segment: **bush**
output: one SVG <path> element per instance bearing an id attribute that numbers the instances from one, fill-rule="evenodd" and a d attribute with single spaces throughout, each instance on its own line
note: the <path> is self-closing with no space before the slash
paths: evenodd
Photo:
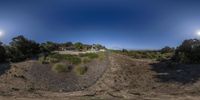
<path id="1" fill-rule="evenodd" d="M 26 59 L 26 57 L 21 51 L 16 48 L 8 46 L 6 48 L 6 53 L 9 61 L 13 62 L 17 62 L 22 61 Z"/>
<path id="2" fill-rule="evenodd" d="M 99 57 L 99 55 L 95 53 L 86 53 L 84 54 L 80 54 L 81 57 L 88 57 L 90 59 L 94 59 Z"/>
<path id="3" fill-rule="evenodd" d="M 55 59 L 55 61 L 59 61 L 66 60 L 72 64 L 80 64 L 81 63 L 81 59 L 77 56 L 75 55 L 61 54 L 52 54 L 48 56 L 48 59 L 50 59 L 54 61 Z"/>
<path id="4" fill-rule="evenodd" d="M 85 66 L 76 66 L 75 69 L 75 73 L 78 75 L 83 75 L 87 72 L 88 68 Z"/>
<path id="5" fill-rule="evenodd" d="M 4 47 L 4 45 L 3 47 L 1 41 L 0 44 L 0 62 L 2 62 L 6 61 L 6 51 Z"/>
<path id="6" fill-rule="evenodd" d="M 122 49 L 122 52 L 128 52 L 128 50 L 126 49 Z"/>
<path id="7" fill-rule="evenodd" d="M 184 63 L 188 63 L 199 64 L 200 62 L 200 40 L 196 39 L 189 39 L 191 40 L 186 40 L 176 49 L 175 54 L 173 58 L 173 60 L 177 61 L 175 62 Z"/>
<path id="8" fill-rule="evenodd" d="M 175 51 L 175 49 L 167 46 L 163 48 L 159 51 L 162 53 L 170 53 Z"/>
<path id="9" fill-rule="evenodd" d="M 20 36 L 14 37 L 10 43 L 10 45 L 8 46 L 4 46 L 4 50 L 7 52 L 3 53 L 7 55 L 5 56 L 9 59 L 6 60 L 13 62 L 17 62 L 25 60 L 29 58 L 36 57 L 37 57 L 37 56 L 40 52 L 40 48 L 39 44 L 32 40 L 28 40 L 28 39 L 21 35 Z M 3 49 L 0 48 L 2 51 Z"/>
<path id="10" fill-rule="evenodd" d="M 55 63 L 59 62 L 60 61 L 56 58 L 54 58 L 42 56 L 42 57 L 39 58 L 39 62 L 43 63 L 42 64 Z"/>
<path id="11" fill-rule="evenodd" d="M 46 61 L 50 63 L 56 63 L 60 61 L 56 58 L 46 57 Z"/>
<path id="12" fill-rule="evenodd" d="M 69 68 L 71 67 L 63 63 L 57 63 L 53 65 L 52 70 L 53 71 L 57 73 L 67 72 L 70 71 L 71 68 Z"/>
<path id="13" fill-rule="evenodd" d="M 41 64 L 46 64 L 47 63 L 46 60 L 45 56 L 43 56 L 39 58 L 39 62 L 43 63 Z"/>
<path id="14" fill-rule="evenodd" d="M 102 60 L 106 57 L 104 52 L 99 52 L 98 55 L 100 60 Z"/>
<path id="15" fill-rule="evenodd" d="M 82 61 L 85 65 L 85 63 L 88 63 L 92 60 L 86 57 L 82 59 Z"/>

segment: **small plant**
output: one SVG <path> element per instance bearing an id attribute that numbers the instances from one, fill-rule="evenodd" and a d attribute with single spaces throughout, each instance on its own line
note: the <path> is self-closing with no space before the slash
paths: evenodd
<path id="1" fill-rule="evenodd" d="M 100 61 L 101 60 L 102 60 L 106 57 L 104 52 L 100 52 L 101 53 L 98 53 Z"/>
<path id="2" fill-rule="evenodd" d="M 60 61 L 56 58 L 54 58 L 46 57 L 46 61 L 50 63 L 56 63 Z"/>
<path id="3" fill-rule="evenodd" d="M 45 57 L 43 56 L 39 58 L 39 62 L 41 62 L 43 64 L 47 63 L 46 62 Z"/>
<path id="4" fill-rule="evenodd" d="M 81 63 L 81 59 L 76 55 L 62 54 L 52 54 L 47 57 L 46 58 L 47 61 L 52 63 L 56 63 L 60 61 L 65 61 L 65 60 L 71 63 L 72 64 L 80 64 Z"/>
<path id="5" fill-rule="evenodd" d="M 56 58 L 54 58 L 42 56 L 42 57 L 39 58 L 39 62 L 43 63 L 42 64 L 55 63 L 59 62 L 60 61 Z"/>
<path id="6" fill-rule="evenodd" d="M 86 57 L 82 59 L 82 63 L 86 64 L 87 63 L 91 62 L 91 59 L 90 59 Z"/>
<path id="7" fill-rule="evenodd" d="M 83 57 L 87 57 L 91 59 L 94 59 L 99 57 L 99 55 L 95 53 L 88 53 L 84 54 L 81 54 L 78 56 Z"/>
<path id="8" fill-rule="evenodd" d="M 70 71 L 71 68 L 69 68 L 71 67 L 63 63 L 57 63 L 53 65 L 52 70 L 53 71 L 57 73 L 67 72 Z"/>
<path id="9" fill-rule="evenodd" d="M 75 69 L 75 73 L 78 75 L 84 75 L 87 71 L 88 70 L 87 66 L 76 66 Z"/>

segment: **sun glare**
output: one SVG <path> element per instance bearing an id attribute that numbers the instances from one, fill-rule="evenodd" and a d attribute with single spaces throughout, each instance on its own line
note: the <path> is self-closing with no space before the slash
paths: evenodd
<path id="1" fill-rule="evenodd" d="M 200 35 L 200 31 L 197 31 L 196 35 L 197 34 L 199 37 Z"/>
<path id="2" fill-rule="evenodd" d="M 3 35 L 3 31 L 0 31 L 0 37 L 4 36 Z"/>

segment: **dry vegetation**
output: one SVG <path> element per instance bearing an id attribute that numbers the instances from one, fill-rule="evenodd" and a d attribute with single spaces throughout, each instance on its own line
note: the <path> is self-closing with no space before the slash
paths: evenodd
<path id="1" fill-rule="evenodd" d="M 70 99 L 79 97 L 82 99 L 97 99 L 101 98 L 106 99 L 162 99 L 164 98 L 171 99 L 183 97 L 199 97 L 200 79 L 200 69 L 199 60 L 200 56 L 199 51 L 200 45 L 200 41 L 195 39 L 184 41 L 179 47 L 175 48 L 166 47 L 160 50 L 152 51 L 144 51 L 112 50 L 107 52 L 89 53 L 76 55 L 52 53 L 51 50 L 55 50 L 58 45 L 53 43 L 49 43 L 40 45 L 21 36 L 14 38 L 9 47 L 0 46 L 1 59 L 0 70 L 0 92 L 2 96 L 9 96 L 38 97 L 42 97 L 45 99 L 50 97 L 55 98 L 57 97 L 62 98 L 70 98 Z M 85 48 L 83 44 L 79 43 L 73 44 L 78 50 L 82 50 Z M 40 47 L 41 52 L 34 52 Z M 34 56 L 35 60 L 25 60 L 30 59 Z M 22 61 L 18 63 L 12 63 L 10 62 Z M 23 42 L 27 43 L 25 48 Z M 73 95 L 72 98 L 68 96 Z M 5 59 L 1 58 L 5 56 Z M 18 49 L 11 49 L 16 48 Z M 73 92 L 78 91 L 80 92 Z"/>

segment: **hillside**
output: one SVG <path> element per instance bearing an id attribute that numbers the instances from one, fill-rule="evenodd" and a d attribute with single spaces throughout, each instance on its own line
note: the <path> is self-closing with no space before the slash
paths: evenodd
<path id="1" fill-rule="evenodd" d="M 107 58 L 103 62 L 97 61 L 91 62 L 90 66 L 95 68 L 84 76 L 80 77 L 73 77 L 73 73 L 55 75 L 49 72 L 45 72 L 45 66 L 36 66 L 36 62 L 32 61 L 28 61 L 11 65 L 11 68 L 4 73 L 1 73 L 0 86 L 1 95 L 8 96 L 12 95 L 17 97 L 24 98 L 29 97 L 29 99 L 34 98 L 46 99 L 51 98 L 70 99 L 97 99 L 101 98 L 108 99 L 160 99 L 167 99 L 165 100 L 174 99 L 178 99 L 182 100 L 183 98 L 194 99 L 198 99 L 199 92 L 200 82 L 198 78 L 200 77 L 198 72 L 200 71 L 199 65 L 179 65 L 182 67 L 170 68 L 164 63 L 150 60 L 135 59 L 122 55 L 114 53 L 110 53 Z M 102 69 L 103 65 L 107 65 L 106 66 Z M 28 72 L 32 71 L 32 73 Z"/>

